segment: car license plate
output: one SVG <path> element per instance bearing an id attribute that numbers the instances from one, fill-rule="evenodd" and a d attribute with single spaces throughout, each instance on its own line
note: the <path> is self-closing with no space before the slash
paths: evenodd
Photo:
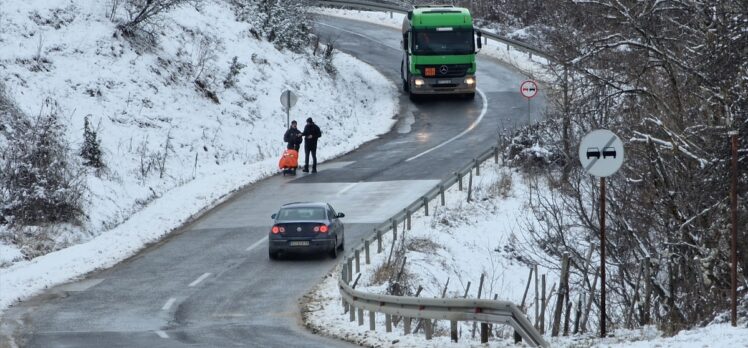
<path id="1" fill-rule="evenodd" d="M 451 84 L 452 82 L 453 81 L 446 79 L 448 80 L 438 80 L 437 84 Z"/>
<path id="2" fill-rule="evenodd" d="M 290 241 L 289 244 L 291 246 L 309 246 L 309 241 Z"/>

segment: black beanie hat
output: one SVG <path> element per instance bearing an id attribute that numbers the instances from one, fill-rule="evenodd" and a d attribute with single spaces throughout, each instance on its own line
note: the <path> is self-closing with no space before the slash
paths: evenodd
<path id="1" fill-rule="evenodd" d="M 310 117 L 306 119 L 306 122 L 309 123 L 313 123 L 313 121 L 311 117 Z"/>

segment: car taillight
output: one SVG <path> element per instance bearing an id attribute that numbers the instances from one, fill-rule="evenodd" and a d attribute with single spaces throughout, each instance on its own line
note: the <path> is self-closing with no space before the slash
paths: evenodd
<path id="1" fill-rule="evenodd" d="M 273 226 L 271 230 L 272 233 L 275 234 L 281 233 L 285 232 L 285 228 L 283 227 L 277 226 Z"/>
<path id="2" fill-rule="evenodd" d="M 327 233 L 329 229 L 328 226 L 324 225 L 320 226 L 319 227 L 319 232 L 323 233 Z"/>

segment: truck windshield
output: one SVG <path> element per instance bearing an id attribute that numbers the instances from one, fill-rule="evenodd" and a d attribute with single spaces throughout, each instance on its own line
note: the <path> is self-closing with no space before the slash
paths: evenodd
<path id="1" fill-rule="evenodd" d="M 439 55 L 448 54 L 452 55 L 461 54 L 470 54 L 474 53 L 473 30 L 466 29 L 460 30 L 445 31 L 427 30 L 414 30 L 413 48 L 412 49 L 414 54 L 425 55 Z"/>

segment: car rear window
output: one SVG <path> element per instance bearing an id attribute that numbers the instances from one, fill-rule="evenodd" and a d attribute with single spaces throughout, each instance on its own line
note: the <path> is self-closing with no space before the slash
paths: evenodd
<path id="1" fill-rule="evenodd" d="M 326 213 L 324 208 L 316 207 L 296 207 L 294 208 L 285 208 L 281 209 L 278 215 L 278 220 L 326 220 Z"/>

